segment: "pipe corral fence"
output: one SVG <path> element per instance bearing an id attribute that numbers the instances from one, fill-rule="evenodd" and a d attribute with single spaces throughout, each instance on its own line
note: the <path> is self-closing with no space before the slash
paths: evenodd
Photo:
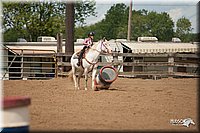
<path id="1" fill-rule="evenodd" d="M 1 49 L 2 55 L 2 65 L 1 72 L 2 70 L 1 77 L 4 80 L 17 80 L 24 79 L 22 80 L 33 79 L 49 79 L 53 78 L 57 76 L 57 68 L 56 55 L 55 51 L 51 50 L 47 50 L 27 49 L 9 49 L 8 47 L 4 47 Z M 42 51 L 42 55 L 41 53 Z"/>
<path id="2" fill-rule="evenodd" d="M 184 52 L 178 53 L 120 53 L 116 51 L 111 54 L 107 55 L 100 55 L 99 62 L 98 71 L 97 75 L 103 66 L 112 66 L 118 71 L 118 76 L 125 77 L 130 77 L 151 78 L 156 79 L 160 77 L 199 77 L 199 53 L 192 52 L 188 53 Z M 50 79 L 61 76 L 67 76 L 71 66 L 70 62 L 64 61 L 71 56 L 61 52 L 57 52 L 53 50 L 26 49 L 11 49 L 6 46 L 1 47 L 2 56 L 3 62 L 2 60 L 1 77 L 4 80 L 8 80 L 21 79 L 25 80 L 32 79 Z"/>

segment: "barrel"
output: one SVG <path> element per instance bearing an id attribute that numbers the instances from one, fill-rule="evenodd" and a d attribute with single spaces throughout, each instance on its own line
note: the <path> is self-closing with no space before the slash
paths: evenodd
<path id="1" fill-rule="evenodd" d="M 2 132 L 5 133 L 28 133 L 29 131 L 29 120 L 30 122 L 29 111 L 28 106 L 30 105 L 31 101 L 29 97 L 23 96 L 10 96 L 8 97 L 4 97 L 3 102 L 3 113 L 2 111 L 3 119 L 3 128 Z"/>
<path id="2" fill-rule="evenodd" d="M 96 75 L 95 84 L 97 89 L 108 89 L 113 82 L 117 79 L 118 75 L 118 74 L 115 68 L 111 66 L 105 66 L 101 68 L 97 76 Z"/>

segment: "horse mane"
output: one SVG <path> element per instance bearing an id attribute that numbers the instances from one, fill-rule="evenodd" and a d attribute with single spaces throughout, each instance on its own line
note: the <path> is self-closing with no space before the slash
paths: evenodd
<path id="1" fill-rule="evenodd" d="M 97 41 L 99 42 L 95 42 L 91 48 L 94 49 L 96 49 L 97 46 L 102 40 Z"/>

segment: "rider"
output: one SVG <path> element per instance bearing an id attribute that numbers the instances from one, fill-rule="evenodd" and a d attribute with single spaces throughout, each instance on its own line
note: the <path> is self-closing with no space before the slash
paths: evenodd
<path id="1" fill-rule="evenodd" d="M 83 43 L 83 45 L 85 45 L 81 51 L 79 57 L 78 56 L 78 61 L 77 65 L 80 66 L 80 62 L 86 49 L 91 47 L 93 44 L 93 40 L 95 33 L 93 32 L 89 32 L 88 34 L 88 38 L 85 39 Z"/>

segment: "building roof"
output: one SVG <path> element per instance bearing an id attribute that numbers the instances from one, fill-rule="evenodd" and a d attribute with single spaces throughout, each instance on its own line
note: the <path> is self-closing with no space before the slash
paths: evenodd
<path id="1" fill-rule="evenodd" d="M 190 53 L 190 52 L 194 53 L 198 51 L 198 44 L 186 43 L 180 43 L 164 42 L 119 42 L 122 44 L 128 47 L 132 50 L 133 53 L 182 53 L 180 52 L 188 53 L 186 52 Z"/>
<path id="2" fill-rule="evenodd" d="M 8 42 L 3 44 L 5 45 L 5 46 L 10 49 L 16 53 L 20 54 L 22 51 L 20 50 L 23 50 L 23 54 L 44 54 L 57 53 L 57 42 Z M 75 52 L 81 50 L 83 46 L 79 43 L 75 43 Z M 65 52 L 65 47 L 63 44 L 62 48 L 62 52 Z M 63 43 L 64 45 L 64 42 Z"/>
<path id="3" fill-rule="evenodd" d="M 23 54 L 45 54 L 49 53 L 47 54 L 53 53 L 57 53 L 57 46 L 7 46 L 8 48 L 17 53 L 21 53 L 22 51 L 20 50 L 23 50 Z M 75 52 L 79 51 L 79 49 L 80 51 L 82 47 L 80 46 L 76 46 L 75 48 Z M 62 52 L 65 52 L 65 46 L 62 46 Z"/>
<path id="4" fill-rule="evenodd" d="M 198 44 L 186 43 L 182 43 L 162 42 L 138 42 L 122 41 L 118 41 L 112 40 L 107 42 L 112 45 L 112 49 L 115 50 L 115 49 L 121 52 L 123 52 L 123 48 L 129 48 L 131 49 L 133 53 L 182 53 L 180 52 L 189 53 L 194 53 L 198 51 Z M 20 53 L 23 48 L 23 54 L 34 54 L 57 53 L 57 42 L 11 42 L 7 43 L 4 43 L 4 45 L 15 52 Z M 75 42 L 75 52 L 81 50 L 83 46 L 82 43 L 79 43 Z M 63 53 L 65 51 L 65 47 L 63 44 L 62 49 Z"/>

